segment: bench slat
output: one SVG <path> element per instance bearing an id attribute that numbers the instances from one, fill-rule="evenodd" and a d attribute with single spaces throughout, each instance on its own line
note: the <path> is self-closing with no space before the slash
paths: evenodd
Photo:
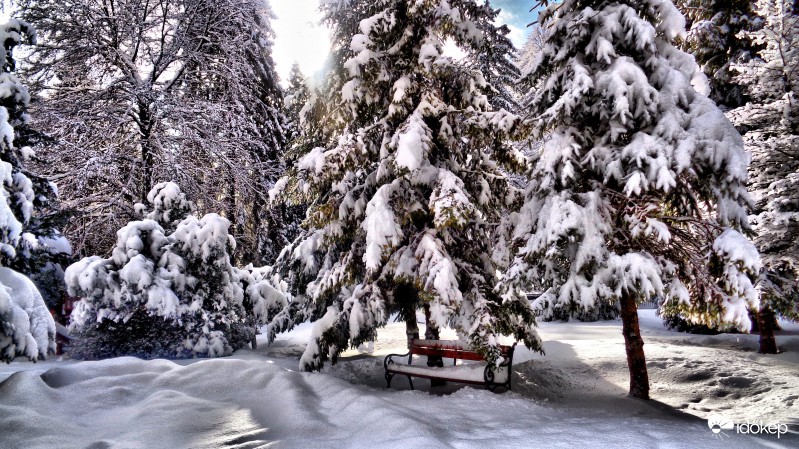
<path id="1" fill-rule="evenodd" d="M 434 356 L 439 356 L 449 358 L 465 360 L 474 360 L 479 361 L 484 359 L 477 353 L 471 351 L 467 351 L 435 348 L 412 346 L 411 353 L 415 355 Z"/>
<path id="2" fill-rule="evenodd" d="M 483 384 L 485 383 L 484 375 L 486 364 L 462 365 L 455 367 L 433 367 L 409 365 L 397 364 L 393 364 L 388 370 L 392 373 L 402 375 L 409 375 L 431 379 L 439 379 L 457 382 Z M 495 382 L 501 384 L 507 382 L 507 370 L 498 370 L 495 374 Z"/>

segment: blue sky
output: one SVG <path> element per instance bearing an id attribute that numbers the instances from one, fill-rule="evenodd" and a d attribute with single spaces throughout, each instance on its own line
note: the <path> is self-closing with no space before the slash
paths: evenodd
<path id="1" fill-rule="evenodd" d="M 490 2 L 493 7 L 501 10 L 498 20 L 502 23 L 506 24 L 511 29 L 510 38 L 518 48 L 521 46 L 529 33 L 527 25 L 535 20 L 537 13 L 529 12 L 537 2 L 534 0 L 491 0 Z"/>

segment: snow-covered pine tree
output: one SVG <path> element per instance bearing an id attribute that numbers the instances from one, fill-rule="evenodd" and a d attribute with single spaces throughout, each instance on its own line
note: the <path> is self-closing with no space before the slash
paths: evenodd
<path id="1" fill-rule="evenodd" d="M 485 20 L 476 21 L 475 25 L 480 28 L 486 42 L 482 43 L 483 51 L 478 54 L 473 54 L 463 60 L 466 64 L 473 63 L 475 67 L 483 76 L 491 90 L 487 96 L 490 104 L 494 110 L 504 109 L 515 114 L 519 112 L 520 106 L 519 102 L 520 96 L 517 90 L 517 84 L 521 73 L 513 58 L 517 50 L 506 36 L 509 32 L 509 28 L 505 25 L 497 26 L 497 17 L 500 13 L 500 9 L 490 9 Z"/>
<path id="2" fill-rule="evenodd" d="M 799 320 L 799 213 L 799 3 L 785 0 L 763 0 L 757 2 L 757 11 L 764 19 L 764 27 L 748 33 L 748 37 L 763 47 L 758 56 L 748 63 L 738 67 L 741 72 L 739 79 L 747 87 L 751 102 L 744 106 L 730 111 L 728 115 L 743 133 L 746 146 L 752 153 L 750 189 L 755 203 L 754 213 L 751 218 L 756 235 L 755 242 L 760 252 L 765 268 L 760 278 L 761 306 L 758 316 L 758 326 L 760 333 L 760 353 L 776 353 L 778 349 L 773 333 L 774 315 L 793 321 Z"/>
<path id="3" fill-rule="evenodd" d="M 82 359 L 91 359 L 130 355 L 142 357 L 164 357 L 175 358 L 192 353 L 183 346 L 184 335 L 177 320 L 183 311 L 180 302 L 171 287 L 171 272 L 180 270 L 169 270 L 158 266 L 170 243 L 159 224 L 152 220 L 133 221 L 117 232 L 117 243 L 110 258 L 95 256 L 85 258 L 66 268 L 65 278 L 70 295 L 82 298 L 75 305 L 71 318 L 70 330 L 76 338 L 70 348 L 70 356 Z"/>
<path id="4" fill-rule="evenodd" d="M 749 33 L 762 27 L 762 18 L 754 11 L 754 2 L 747 0 L 678 0 L 674 3 L 684 14 L 688 22 L 688 32 L 682 46 L 684 50 L 692 54 L 709 80 L 710 88 L 710 96 L 718 105 L 730 108 L 741 106 L 747 102 L 746 92 L 736 80 L 735 66 L 751 59 L 759 48 L 753 41 Z"/>
<path id="5" fill-rule="evenodd" d="M 490 156 L 509 158 L 503 138 L 518 120 L 506 110 L 493 110 L 490 100 L 493 90 L 477 67 L 501 67 L 509 57 L 509 45 L 485 48 L 507 40 L 499 28 L 489 25 L 495 13 L 489 5 L 470 0 L 408 2 L 396 0 L 366 1 L 329 0 L 322 4 L 326 22 L 333 28 L 331 95 L 342 100 L 327 102 L 334 110 L 329 122 L 346 124 L 334 145 L 315 148 L 301 158 L 276 187 L 274 194 L 305 196 L 310 204 L 303 236 L 283 251 L 277 266 L 295 294 L 289 326 L 310 318 L 316 322 L 311 340 L 300 362 L 303 369 L 318 369 L 349 346 L 372 340 L 393 311 L 409 315 L 427 305 L 432 327 L 449 325 L 461 332 L 493 363 L 498 357 L 498 336 L 509 333 L 536 351 L 541 347 L 534 329 L 534 316 L 526 299 L 500 297 L 494 291 L 496 269 L 490 258 L 491 232 L 506 204 L 514 200 L 514 192 Z M 450 38 L 470 56 L 488 52 L 498 60 L 480 65 L 461 64 L 442 54 L 443 41 Z"/>
<path id="6" fill-rule="evenodd" d="M 300 137 L 302 125 L 301 113 L 310 99 L 310 91 L 307 84 L 307 80 L 296 61 L 292 66 L 289 74 L 288 85 L 286 89 L 284 99 L 286 112 L 286 136 L 289 143 Z"/>
<path id="7" fill-rule="evenodd" d="M 34 361 L 46 357 L 49 351 L 55 349 L 55 324 L 41 295 L 29 278 L 11 268 L 26 267 L 33 264 L 31 252 L 41 249 L 46 252 L 49 248 L 46 235 L 37 236 L 29 226 L 33 224 L 35 203 L 40 195 L 39 184 L 34 185 L 21 164 L 30 157 L 32 150 L 26 146 L 20 146 L 15 137 L 15 128 L 25 126 L 29 120 L 27 109 L 29 98 L 28 90 L 14 73 L 15 63 L 13 52 L 16 47 L 24 42 L 35 43 L 35 31 L 24 21 L 12 20 L 0 26 L 0 59 L 2 66 L 0 73 L 0 183 L 0 289 L 0 360 L 9 362 L 17 356 L 24 356 Z M 51 238 L 54 248 L 60 241 Z"/>
<path id="8" fill-rule="evenodd" d="M 731 322 L 748 331 L 750 323 L 746 308 L 757 306 L 758 296 L 753 284 L 760 266 L 757 250 L 740 232 L 747 230 L 747 158 L 740 135 L 713 102 L 695 90 L 705 80 L 691 56 L 674 47 L 676 37 L 684 35 L 684 18 L 670 0 L 566 0 L 548 5 L 539 20 L 551 20 L 551 34 L 539 64 L 526 80 L 531 87 L 542 81 L 543 88 L 530 93 L 528 119 L 535 136 L 549 131 L 549 137 L 534 161 L 524 207 L 512 216 L 512 235 L 519 251 L 501 286 L 518 296 L 531 282 L 546 292 L 533 305 L 545 311 L 574 304 L 588 308 L 602 301 L 619 302 L 630 374 L 630 395 L 649 398 L 649 383 L 637 314 L 637 302 L 660 297 L 685 309 L 692 320 L 708 322 Z"/>
<path id="9" fill-rule="evenodd" d="M 192 208 L 176 184 L 170 182 L 158 184 L 147 196 L 150 201 L 148 218 L 130 223 L 117 233 L 117 243 L 110 258 L 88 257 L 67 268 L 66 277 L 70 294 L 81 297 L 72 316 L 72 328 L 78 336 L 73 355 L 84 358 L 99 358 L 127 355 L 176 358 L 202 356 L 222 356 L 250 342 L 258 324 L 266 324 L 276 309 L 283 311 L 286 300 L 285 296 L 269 284 L 270 278 L 232 267 L 229 256 L 236 244 L 228 232 L 230 222 L 216 214 L 209 214 L 200 219 L 186 214 Z M 159 222 L 175 228 L 168 236 Z"/>
<path id="10" fill-rule="evenodd" d="M 14 184 L 8 187 L 14 200 L 10 205 L 13 212 L 24 228 L 16 248 L 16 256 L 5 261 L 5 265 L 27 276 L 36 284 L 44 298 L 48 308 L 58 311 L 62 303 L 62 297 L 65 290 L 63 280 L 63 267 L 70 262 L 72 251 L 70 243 L 60 233 L 70 213 L 60 209 L 57 187 L 46 178 L 30 170 L 29 166 L 38 160 L 36 150 L 51 143 L 49 138 L 33 127 L 28 112 L 30 97 L 28 90 L 14 74 L 17 67 L 13 54 L 14 48 L 23 43 L 36 44 L 36 31 L 24 21 L 12 20 L 2 25 L 2 35 L 6 36 L 4 57 L 2 61 L 2 82 L 5 87 L 0 93 L 0 105 L 6 109 L 8 123 L 13 129 L 13 145 L 2 147 L 1 159 L 11 164 Z"/>
<path id="11" fill-rule="evenodd" d="M 296 132 L 288 144 L 284 157 L 289 166 L 293 165 L 301 158 L 317 147 L 327 147 L 336 143 L 336 136 L 340 134 L 344 127 L 341 116 L 337 111 L 341 106 L 340 92 L 336 91 L 334 77 L 329 76 L 325 79 L 316 81 L 313 87 L 306 87 L 305 93 L 301 92 L 297 96 L 307 95 L 295 118 L 296 128 Z M 304 200 L 297 196 L 293 202 L 302 204 Z M 289 90 L 286 97 L 294 98 L 293 90 Z M 300 105 L 293 101 L 288 107 L 295 108 Z"/>
<path id="12" fill-rule="evenodd" d="M 299 235 L 300 227 L 305 211 L 304 205 L 299 204 L 271 203 L 265 195 L 258 200 L 264 204 L 258 206 L 266 215 L 256 222 L 262 223 L 260 229 L 256 231 L 258 242 L 258 256 L 254 258 L 244 258 L 258 263 L 273 263 L 282 249 Z M 293 63 L 289 76 L 289 85 L 283 94 L 284 130 L 284 139 L 281 150 L 279 165 L 281 173 L 285 171 L 285 167 L 292 163 L 298 151 L 296 147 L 303 146 L 302 142 L 307 140 L 307 127 L 303 119 L 303 112 L 310 97 L 307 81 L 298 64 Z"/>
<path id="13" fill-rule="evenodd" d="M 284 153 L 287 143 L 284 93 L 275 70 L 272 55 L 273 31 L 270 23 L 275 17 L 267 1 L 253 1 L 229 0 L 228 8 L 245 8 L 253 20 L 248 24 L 246 15 L 240 27 L 252 35 L 246 58 L 252 68 L 243 78 L 252 82 L 256 104 L 245 101 L 241 102 L 249 116 L 254 117 L 255 129 L 254 140 L 246 151 L 256 163 L 254 170 L 258 188 L 252 192 L 247 224 L 243 227 L 246 246 L 240 259 L 260 265 L 274 262 L 282 248 L 298 235 L 301 211 L 281 205 L 270 205 L 267 193 L 286 168 Z M 254 244 L 248 243 L 251 235 Z"/>

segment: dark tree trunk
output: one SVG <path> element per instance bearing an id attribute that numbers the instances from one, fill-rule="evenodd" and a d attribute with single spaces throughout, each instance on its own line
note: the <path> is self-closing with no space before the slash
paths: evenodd
<path id="1" fill-rule="evenodd" d="M 139 101 L 138 105 L 139 109 L 138 114 L 141 144 L 142 170 L 142 176 L 139 184 L 141 201 L 143 204 L 147 204 L 147 195 L 153 186 L 154 155 L 154 151 L 151 140 L 152 122 L 151 111 L 146 101 Z"/>
<path id="2" fill-rule="evenodd" d="M 406 325 L 407 347 L 410 348 L 412 341 L 419 338 L 420 334 L 416 317 L 416 312 L 417 296 L 415 290 L 407 284 L 400 284 L 395 288 L 394 293 L 395 300 L 401 307 L 400 311 Z"/>
<path id="3" fill-rule="evenodd" d="M 758 310 L 748 309 L 751 325 L 750 333 L 755 334 L 755 333 L 760 334 L 760 323 L 759 325 L 760 318 L 760 314 Z M 774 331 L 778 331 L 782 329 L 779 324 L 776 313 L 773 313 L 773 309 L 771 314 L 772 318 L 770 321 L 771 326 Z"/>
<path id="4" fill-rule="evenodd" d="M 627 358 L 628 367 L 630 374 L 630 387 L 629 394 L 634 397 L 644 399 L 649 399 L 649 384 L 648 375 L 643 347 L 644 343 L 640 333 L 639 324 L 635 299 L 631 294 L 624 292 L 621 298 L 621 313 Z"/>
<path id="5" fill-rule="evenodd" d="M 225 204 L 225 211 L 226 217 L 230 222 L 230 234 L 236 239 L 237 247 L 245 245 L 244 236 L 238 218 L 238 193 L 236 187 L 236 181 L 235 176 L 232 172 L 227 175 L 227 180 Z M 245 251 L 234 251 L 231 255 L 232 262 L 237 265 L 247 265 L 243 261 L 251 262 L 256 266 L 261 265 L 249 258 L 245 247 Z"/>
<path id="6" fill-rule="evenodd" d="M 765 354 L 777 354 L 778 350 L 774 334 L 774 323 L 776 319 L 774 311 L 769 307 L 765 306 L 760 309 L 758 316 L 758 326 L 760 331 L 759 352 Z"/>
<path id="7" fill-rule="evenodd" d="M 406 329 L 407 343 L 408 348 L 410 348 L 412 341 L 420 337 L 419 331 L 418 324 L 416 320 L 415 313 L 406 313 L 405 316 Z"/>
<path id="8" fill-rule="evenodd" d="M 272 223 L 264 223 L 263 216 L 263 210 L 265 205 L 265 201 L 261 196 L 256 194 L 252 204 L 251 214 L 253 225 L 253 239 L 254 237 L 252 253 L 250 260 L 254 265 L 259 266 L 263 264 L 261 259 L 264 255 L 265 248 L 262 246 L 266 244 L 263 237 L 269 232 L 271 232 Z M 265 225 L 270 227 L 265 231 L 261 229 Z"/>
<path id="9" fill-rule="evenodd" d="M 432 340 L 439 340 L 439 328 L 431 322 L 429 304 L 425 304 L 424 307 L 426 331 L 425 332 L 425 339 Z M 443 358 L 439 356 L 427 356 L 427 366 L 432 367 L 443 367 Z M 437 379 L 431 379 L 431 387 L 434 387 L 446 385 L 446 381 Z"/>

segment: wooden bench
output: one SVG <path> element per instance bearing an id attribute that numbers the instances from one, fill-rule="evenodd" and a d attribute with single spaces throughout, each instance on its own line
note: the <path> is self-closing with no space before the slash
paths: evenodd
<path id="1" fill-rule="evenodd" d="M 407 354 L 390 354 L 384 358 L 385 378 L 389 389 L 394 375 L 402 375 L 407 377 L 413 390 L 412 377 L 434 379 L 471 384 L 481 384 L 491 391 L 498 387 L 503 387 L 507 390 L 511 390 L 511 371 L 513 355 L 516 343 L 511 346 L 500 345 L 502 361 L 497 367 L 492 368 L 485 363 L 457 364 L 457 360 L 484 361 L 483 357 L 469 347 L 466 343 L 459 341 L 414 339 Z M 433 367 L 412 364 L 414 355 L 419 356 L 435 356 L 453 359 L 453 365 L 441 367 Z M 403 362 L 407 356 L 407 365 Z"/>

